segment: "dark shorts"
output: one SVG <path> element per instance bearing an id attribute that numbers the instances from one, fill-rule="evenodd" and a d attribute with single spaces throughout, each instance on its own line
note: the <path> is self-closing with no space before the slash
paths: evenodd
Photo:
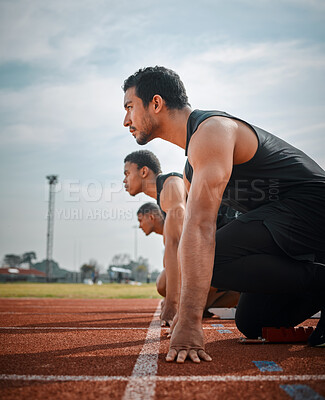
<path id="1" fill-rule="evenodd" d="M 273 202 L 259 208 L 251 211 L 238 217 L 238 220 L 245 223 L 253 221 L 262 221 L 270 233 L 276 243 L 286 254 L 295 259 L 315 261 L 315 260 L 325 258 L 325 198 L 322 205 L 318 200 L 317 202 L 311 198 L 307 208 L 306 203 L 293 199 L 289 198 L 281 201 Z"/>
<path id="2" fill-rule="evenodd" d="M 240 218 L 230 223 L 216 231 L 216 246 L 212 281 L 211 283 L 213 287 L 250 293 L 265 293 L 274 294 L 297 293 L 308 290 L 308 285 L 314 277 L 317 269 L 314 262 L 307 260 L 297 260 L 287 255 L 285 251 L 278 246 L 269 230 L 265 225 L 264 221 L 256 221 L 242 222 Z"/>

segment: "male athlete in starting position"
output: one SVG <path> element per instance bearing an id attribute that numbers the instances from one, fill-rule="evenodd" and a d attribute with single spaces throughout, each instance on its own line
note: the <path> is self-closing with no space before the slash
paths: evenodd
<path id="1" fill-rule="evenodd" d="M 164 218 L 160 208 L 155 203 L 149 202 L 144 204 L 138 209 L 137 214 L 139 226 L 147 236 L 154 232 L 163 236 L 164 224 Z M 208 311 L 209 308 L 215 308 L 215 314 L 218 315 L 218 308 L 232 308 L 236 307 L 239 299 L 239 293 L 234 291 L 213 288 L 211 287 L 208 294 L 205 309 L 202 317 L 212 317 L 214 314 Z M 235 219 L 233 211 L 227 207 L 220 207 L 223 212 L 218 214 L 218 221 L 220 221 L 220 225 L 224 225 Z M 157 291 L 161 296 L 166 297 L 166 272 L 164 268 L 157 278 L 156 283 Z M 162 304 L 162 309 L 164 306 L 164 301 Z M 229 315 L 232 313 L 229 310 Z"/>
<path id="2" fill-rule="evenodd" d="M 183 228 L 179 249 L 182 282 L 178 317 L 173 330 L 167 361 L 184 362 L 187 356 L 195 362 L 212 359 L 205 351 L 202 324 L 202 314 L 210 285 L 242 292 L 236 315 L 237 326 L 246 336 L 254 338 L 261 335 L 261 328 L 267 326 L 295 326 L 322 309 L 321 319 L 309 340 L 310 346 L 325 346 L 325 265 L 317 262 L 324 260 L 325 236 L 325 171 L 305 154 L 276 136 L 241 119 L 220 111 L 191 110 L 183 83 L 174 71 L 161 67 L 149 67 L 138 71 L 124 82 L 124 107 L 126 112 L 124 123 L 139 144 L 143 145 L 155 138 L 161 138 L 182 147 L 188 156 L 186 174 L 189 191 Z M 216 231 L 216 221 L 221 200 L 242 213 L 237 220 Z"/>
<path id="3" fill-rule="evenodd" d="M 133 196 L 142 192 L 156 199 L 159 207 L 164 218 L 164 226 L 163 233 L 165 248 L 163 263 L 166 271 L 166 295 L 161 315 L 161 322 L 162 326 L 171 324 L 178 308 L 180 289 L 180 272 L 178 267 L 177 252 L 182 229 L 185 210 L 186 193 L 181 174 L 176 173 L 162 174 L 160 163 L 158 159 L 152 152 L 145 150 L 141 150 L 128 154 L 124 160 L 124 179 L 125 189 Z"/>

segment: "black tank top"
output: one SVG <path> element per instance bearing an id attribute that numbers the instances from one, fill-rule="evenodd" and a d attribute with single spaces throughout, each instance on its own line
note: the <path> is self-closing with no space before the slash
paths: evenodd
<path id="1" fill-rule="evenodd" d="M 222 116 L 243 122 L 253 130 L 258 140 L 258 148 L 252 159 L 242 164 L 234 165 L 231 176 L 224 192 L 222 203 L 227 205 L 245 214 L 238 218 L 243 221 L 256 220 L 262 220 L 269 229 L 277 243 L 290 255 L 297 253 L 297 243 L 290 243 L 290 249 L 284 244 L 290 235 L 290 240 L 299 236 L 298 242 L 319 251 L 325 251 L 325 171 L 306 154 L 270 133 L 247 122 L 221 111 L 207 111 L 195 110 L 190 114 L 187 124 L 187 131 L 186 156 L 191 138 L 203 121 L 214 116 Z M 193 170 L 188 160 L 185 166 L 185 176 L 191 183 Z M 306 235 L 306 225 L 314 225 L 312 231 Z M 306 257 L 305 251 L 301 258 L 314 258 L 310 254 Z M 290 220 L 286 221 L 283 215 L 284 210 Z M 287 225 L 293 225 L 289 233 Z M 281 215 L 278 219 L 274 214 Z M 308 236 L 307 240 L 304 236 Z"/>
<path id="2" fill-rule="evenodd" d="M 176 176 L 182 179 L 184 179 L 183 178 L 182 174 L 176 172 L 172 172 L 167 174 L 162 174 L 158 175 L 156 182 L 157 194 L 157 204 L 159 207 L 163 215 L 164 219 L 166 218 L 166 214 L 162 209 L 160 203 L 160 194 L 163 188 L 163 186 L 165 182 L 168 178 L 172 176 Z"/>

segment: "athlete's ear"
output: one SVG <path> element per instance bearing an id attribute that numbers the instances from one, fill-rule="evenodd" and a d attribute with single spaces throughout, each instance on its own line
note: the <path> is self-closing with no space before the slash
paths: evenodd
<path id="1" fill-rule="evenodd" d="M 149 168 L 146 166 L 145 166 L 141 168 L 141 174 L 142 178 L 143 178 L 147 177 L 149 172 Z"/>
<path id="2" fill-rule="evenodd" d="M 161 110 L 164 103 L 164 102 L 163 98 L 159 95 L 154 95 L 152 101 L 153 109 L 155 113 L 159 113 Z"/>

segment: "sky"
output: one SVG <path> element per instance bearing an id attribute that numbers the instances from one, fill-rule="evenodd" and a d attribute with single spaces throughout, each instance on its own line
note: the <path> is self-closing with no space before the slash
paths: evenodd
<path id="1" fill-rule="evenodd" d="M 162 237 L 154 234 L 147 237 L 137 227 L 136 211 L 143 202 L 154 200 L 142 194 L 132 198 L 123 189 L 123 159 L 132 151 L 146 148 L 158 155 L 164 173 L 175 171 L 182 172 L 185 162 L 184 151 L 176 146 L 158 139 L 141 148 L 123 125 L 124 112 L 122 84 L 126 78 L 141 67 L 163 65 L 176 71 L 184 82 L 192 108 L 223 110 L 269 131 L 304 151 L 325 169 L 325 74 L 325 2 L 321 0 L 238 0 L 163 1 L 139 0 L 135 2 L 106 0 L 0 0 L 0 158 L 1 200 L 0 256 L 35 251 L 39 261 L 46 257 L 46 242 L 48 195 L 49 188 L 46 176 L 52 174 L 58 175 L 55 199 L 53 258 L 63 269 L 78 270 L 82 264 L 94 258 L 105 271 L 115 254 L 128 253 L 132 257 L 141 256 L 149 260 L 151 270 L 162 269 L 163 250 Z"/>

